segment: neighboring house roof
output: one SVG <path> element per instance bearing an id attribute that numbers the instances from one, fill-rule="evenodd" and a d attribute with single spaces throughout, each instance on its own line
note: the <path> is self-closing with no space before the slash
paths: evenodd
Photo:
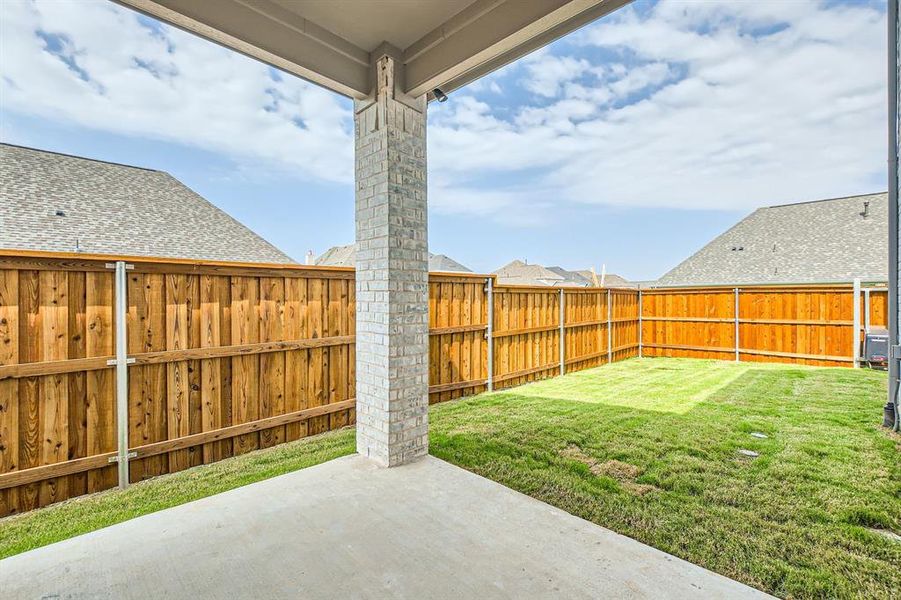
<path id="1" fill-rule="evenodd" d="M 581 273 L 574 271 L 569 271 L 558 266 L 553 266 L 551 267 L 547 267 L 548 270 L 562 277 L 563 279 L 558 285 L 569 287 L 588 287 L 593 284 L 592 280 L 583 276 Z"/>
<path id="2" fill-rule="evenodd" d="M 290 257 L 165 172 L 95 160 L 7 144 L 0 144 L 0 248 L 27 250 L 56 251 L 228 261 L 294 263 Z"/>
<path id="3" fill-rule="evenodd" d="M 321 266 L 330 266 L 355 267 L 355 257 L 354 244 L 349 245 L 335 246 L 330 248 L 315 260 L 315 264 Z"/>
<path id="4" fill-rule="evenodd" d="M 437 272 L 471 272 L 471 270 L 448 256 L 441 254 L 433 254 L 429 253 L 429 270 Z"/>
<path id="5" fill-rule="evenodd" d="M 566 278 L 538 264 L 529 264 L 520 260 L 515 260 L 494 271 L 497 276 L 497 283 L 501 285 L 555 286 L 560 285 Z"/>
<path id="6" fill-rule="evenodd" d="M 348 245 L 331 247 L 316 259 L 315 264 L 322 266 L 344 266 L 351 267 L 355 266 L 355 247 L 353 243 Z M 456 261 L 443 254 L 435 254 L 429 253 L 429 271 L 434 272 L 472 272 L 468 268 Z"/>
<path id="7" fill-rule="evenodd" d="M 721 284 L 849 282 L 858 277 L 866 281 L 883 281 L 887 279 L 888 233 L 888 204 L 887 193 L 872 194 L 760 208 L 708 244 L 659 279 L 655 284 L 665 286 Z"/>
<path id="8" fill-rule="evenodd" d="M 606 273 L 603 278 L 604 282 L 603 287 L 624 288 L 636 287 L 634 283 L 619 275 L 611 273 Z M 595 275 L 597 277 L 599 284 L 601 280 L 601 274 L 594 274 L 589 270 L 580 270 L 575 272 L 593 284 Z"/>
<path id="9" fill-rule="evenodd" d="M 570 271 L 558 266 L 547 267 L 537 264 L 530 264 L 520 260 L 514 260 L 494 272 L 497 276 L 497 284 L 502 285 L 515 285 L 565 287 L 590 287 L 594 285 L 594 281 L 589 270 Z M 605 287 L 631 287 L 630 283 L 625 279 L 617 275 L 607 274 L 605 280 Z"/>

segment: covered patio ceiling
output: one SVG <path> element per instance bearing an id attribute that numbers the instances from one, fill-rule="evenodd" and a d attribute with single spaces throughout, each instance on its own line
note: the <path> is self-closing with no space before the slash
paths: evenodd
<path id="1" fill-rule="evenodd" d="M 348 97 L 362 99 L 370 94 L 373 80 L 371 66 L 375 51 L 392 54 L 404 67 L 405 81 L 399 84 L 405 94 L 416 98 L 439 88 L 446 94 L 624 5 L 631 0 L 215 0 L 115 0 L 120 3 L 299 76 Z"/>

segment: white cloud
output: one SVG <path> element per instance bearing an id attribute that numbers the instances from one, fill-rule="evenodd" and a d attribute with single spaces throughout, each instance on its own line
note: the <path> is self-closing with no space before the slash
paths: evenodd
<path id="1" fill-rule="evenodd" d="M 227 155 L 238 161 L 262 162 L 301 177 L 341 182 L 352 182 L 352 117 L 348 102 L 329 92 L 291 76 L 279 75 L 265 65 L 168 26 L 152 25 L 133 12 L 104 1 L 60 2 L 31 2 L 7 0 L 0 4 L 0 54 L 3 58 L 0 91 L 3 109 L 117 133 L 174 141 Z"/>
<path id="2" fill-rule="evenodd" d="M 499 118 L 489 105 L 459 93 L 450 104 L 459 104 L 432 121 L 430 167 L 449 182 L 454 174 L 468 190 L 471 181 L 500 182 L 482 192 L 500 191 L 513 173 L 529 172 L 535 192 L 517 199 L 522 213 L 542 198 L 537 190 L 549 191 L 553 201 L 643 207 L 746 209 L 761 205 L 873 191 L 884 187 L 885 134 L 885 14 L 877 9 L 856 3 L 845 5 L 808 1 L 786 2 L 662 2 L 643 14 L 628 6 L 526 64 L 526 90 L 542 90 L 541 100 L 532 96 Z M 475 134 L 466 119 L 477 106 L 479 130 Z M 507 204 L 496 215 L 501 220 L 511 212 Z M 601 57 L 619 57 L 605 65 Z M 451 198 L 452 186 L 442 192 Z"/>
<path id="3" fill-rule="evenodd" d="M 524 59 L 525 68 L 529 76 L 524 82 L 524 87 L 530 91 L 541 96 L 552 98 L 558 96 L 564 84 L 571 82 L 580 78 L 591 70 L 591 64 L 586 60 L 565 56 L 561 57 L 544 52 L 536 52 Z"/>
<path id="4" fill-rule="evenodd" d="M 661 84 L 672 76 L 672 68 L 665 62 L 655 62 L 628 70 L 619 78 L 609 84 L 609 89 L 618 98 L 623 98 L 651 87 Z"/>
<path id="5" fill-rule="evenodd" d="M 469 214 L 525 225 L 540 223 L 562 203 L 588 203 L 621 206 L 746 209 L 757 205 L 854 193 L 881 188 L 885 143 L 885 14 L 867 5 L 775 0 L 755 2 L 662 2 L 642 12 L 628 7 L 563 41 L 453 94 L 450 102 L 431 107 L 429 136 L 430 200 L 436 211 Z M 348 183 L 352 180 L 353 131 L 348 100 L 178 30 L 150 22 L 107 1 L 38 2 L 0 1 L 0 101 L 3 109 L 95 129 L 192 145 L 231 157 L 240 169 L 276 168 L 301 177 Z"/>
<path id="6" fill-rule="evenodd" d="M 444 181 L 430 181 L 429 198 L 430 209 L 442 214 L 498 218 L 508 225 L 527 227 L 539 226 L 546 219 L 552 204 L 547 197 L 543 197 L 534 190 L 517 187 L 508 187 L 504 189 L 495 189 L 454 185 Z M 525 201 L 531 209 L 527 211 L 520 210 Z"/>

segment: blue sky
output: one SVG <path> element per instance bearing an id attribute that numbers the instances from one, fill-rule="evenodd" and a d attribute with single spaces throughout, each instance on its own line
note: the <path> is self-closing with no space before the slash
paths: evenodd
<path id="1" fill-rule="evenodd" d="M 885 3 L 880 1 L 830 2 L 773 0 L 768 2 L 639 1 L 451 95 L 449 102 L 429 105 L 430 246 L 478 271 L 490 271 L 515 258 L 575 269 L 601 266 L 632 279 L 655 279 L 757 206 L 885 190 Z M 353 240 L 352 129 L 351 101 L 103 0 L 9 1 L 0 2 L 0 137 L 3 141 L 166 170 L 296 258 Z"/>

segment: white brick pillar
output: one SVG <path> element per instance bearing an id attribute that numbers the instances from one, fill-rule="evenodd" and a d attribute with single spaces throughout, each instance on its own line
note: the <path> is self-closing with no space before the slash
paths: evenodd
<path id="1" fill-rule="evenodd" d="M 428 261 L 426 179 L 426 98 L 411 99 L 396 91 L 395 81 L 403 76 L 393 58 L 383 55 L 374 62 L 375 89 L 371 98 L 355 102 L 356 249 L 356 428 L 357 452 L 384 466 L 394 466 L 414 460 L 428 453 Z"/>

